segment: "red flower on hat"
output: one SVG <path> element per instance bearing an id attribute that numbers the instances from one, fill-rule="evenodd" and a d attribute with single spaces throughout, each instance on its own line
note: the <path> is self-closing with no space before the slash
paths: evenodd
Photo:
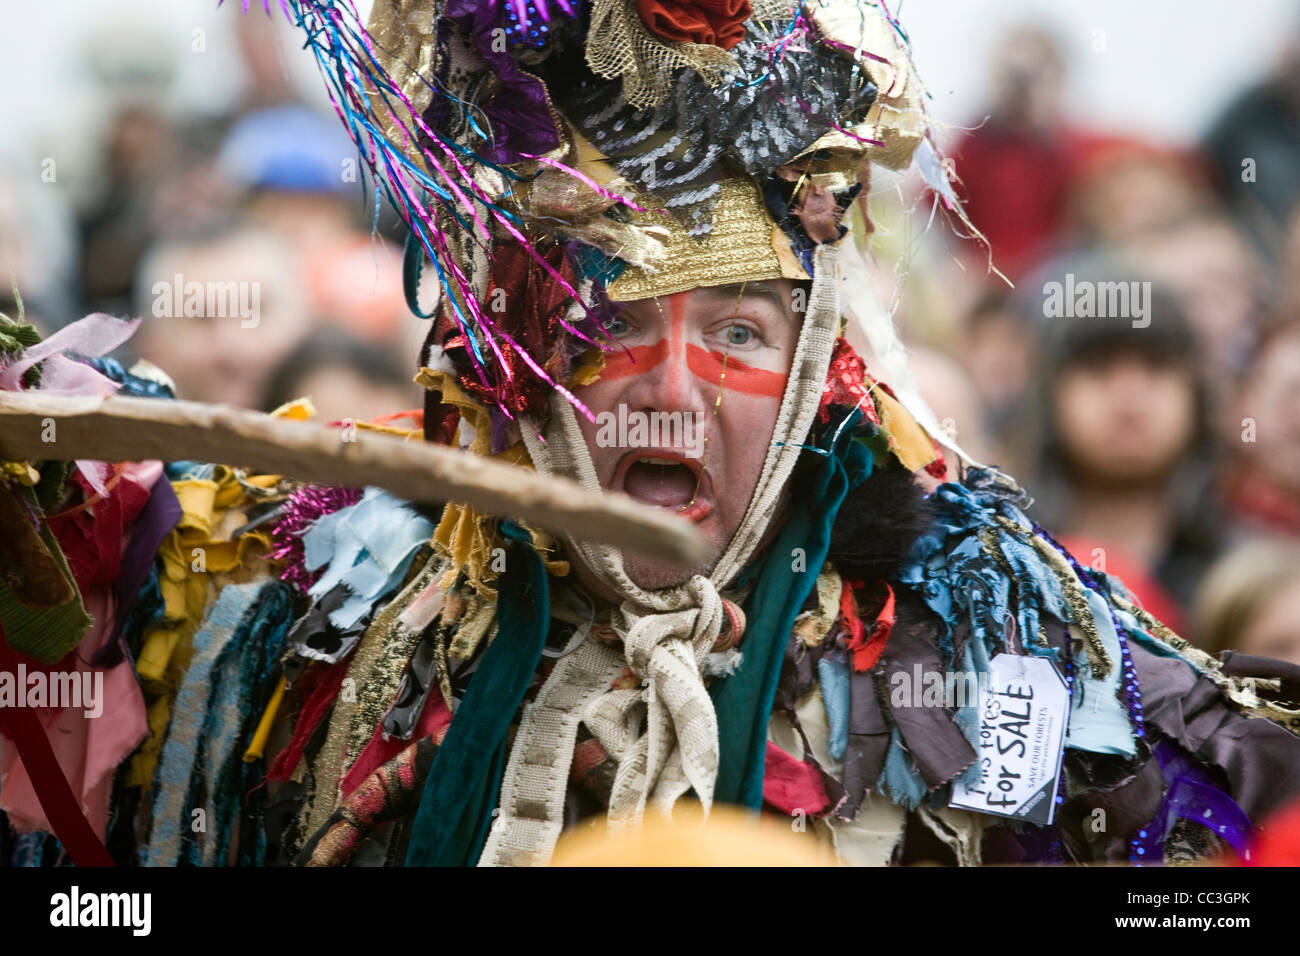
<path id="1" fill-rule="evenodd" d="M 688 42 L 713 45 L 728 50 L 740 43 L 745 35 L 744 23 L 752 14 L 750 0 L 637 0 L 637 7 L 641 18 L 650 31 L 663 39 L 674 42 Z"/>

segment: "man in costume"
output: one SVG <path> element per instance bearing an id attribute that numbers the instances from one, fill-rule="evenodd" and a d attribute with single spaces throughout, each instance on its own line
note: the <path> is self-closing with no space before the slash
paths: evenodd
<path id="1" fill-rule="evenodd" d="M 378 0 L 366 31 L 337 2 L 289 2 L 329 76 L 340 114 L 408 227 L 408 298 L 431 322 L 418 379 L 428 390 L 422 436 L 674 511 L 697 526 L 710 552 L 698 566 L 678 566 L 450 504 L 425 516 L 373 490 L 292 488 L 192 470 L 175 481 L 212 483 L 217 501 L 266 492 L 272 563 L 225 587 L 181 628 L 166 615 L 145 626 L 138 668 L 154 667 L 156 727 L 118 782 L 114 833 L 143 832 L 144 861 L 545 865 L 567 826 L 636 827 L 689 801 L 779 813 L 853 863 L 1180 860 L 1245 849 L 1252 827 L 1300 792 L 1293 673 L 1239 657 L 1224 664 L 1196 651 L 1133 603 L 1121 583 L 1078 563 L 1031 520 L 1023 492 L 998 470 L 973 467 L 946 485 L 932 417 L 913 392 L 888 320 L 871 309 L 852 223 L 872 163 L 899 170 L 915 160 L 942 202 L 951 202 L 900 27 L 876 1 L 680 3 L 663 0 Z M 429 262 L 443 291 L 431 315 L 414 294 Z M 220 827 L 187 833 L 193 807 L 210 807 Z M 875 376 L 860 353 L 870 351 L 897 391 Z M 291 718 L 267 747 L 276 711 Z M 193 642 L 187 671 L 173 648 Z"/>
<path id="2" fill-rule="evenodd" d="M 594 817 L 625 828 L 690 796 L 812 818 L 843 859 L 875 863 L 931 857 L 960 862 L 1196 856 L 1244 838 L 1247 817 L 1268 813 L 1298 787 L 1291 733 L 1237 712 L 1249 700 L 1231 678 L 1132 604 L 1120 584 L 1076 563 L 1026 517 L 1021 491 L 996 471 L 976 469 L 925 499 L 939 455 L 915 418 L 932 418 L 915 398 L 905 404 L 869 373 L 844 333 L 892 361 L 892 331 L 861 302 L 863 273 L 845 215 L 868 182 L 871 162 L 898 169 L 916 160 L 945 197 L 902 31 L 880 4 L 844 2 L 788 5 L 601 2 L 583 5 L 378 3 L 370 28 L 391 77 L 386 141 L 420 173 L 452 176 L 452 140 L 475 151 L 467 192 L 482 184 L 501 210 L 495 224 L 467 243 L 469 206 L 425 218 L 410 207 L 413 235 L 438 264 L 446 293 L 425 350 L 426 434 L 470 425 L 477 447 L 679 512 L 697 524 L 712 550 L 705 564 L 687 569 L 573 539 L 544 544 L 450 507 L 434 535 L 465 605 L 461 621 L 415 650 L 396 699 L 438 683 L 456 718 L 422 760 L 418 745 L 358 785 L 351 753 L 341 754 L 356 787 L 321 826 L 322 800 L 302 860 L 341 863 L 366 836 L 388 831 L 389 858 L 416 862 L 545 863 L 564 825 Z M 947 807 L 960 782 L 966 807 L 989 781 L 987 701 L 898 692 L 924 675 L 988 676 L 998 653 L 1052 660 L 1071 700 L 1065 762 L 1039 794 L 1000 816 Z M 609 422 L 638 414 L 702 422 L 704 446 L 614 436 Z M 474 685 L 496 679 L 510 640 L 511 693 L 484 703 Z M 1225 817 L 1208 830 L 1187 824 L 1189 801 Z M 504 541 L 511 548 L 497 579 L 487 557 Z M 392 705 L 390 732 L 417 719 Z M 393 193 L 409 196 L 399 158 Z"/>

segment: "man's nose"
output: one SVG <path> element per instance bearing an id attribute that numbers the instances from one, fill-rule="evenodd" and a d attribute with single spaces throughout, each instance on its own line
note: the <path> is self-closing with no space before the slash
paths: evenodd
<path id="1" fill-rule="evenodd" d="M 709 398 L 704 394 L 708 385 L 693 373 L 688 361 L 685 343 L 669 339 L 663 342 L 664 347 L 656 357 L 658 361 L 635 378 L 625 400 L 631 408 L 671 412 L 705 413 L 709 407 Z"/>

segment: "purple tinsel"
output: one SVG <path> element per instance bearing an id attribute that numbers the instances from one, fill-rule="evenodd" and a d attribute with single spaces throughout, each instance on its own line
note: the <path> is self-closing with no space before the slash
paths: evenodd
<path id="1" fill-rule="evenodd" d="M 302 536 L 322 517 L 357 503 L 363 497 L 360 489 L 341 487 L 306 485 L 294 492 L 285 500 L 280 518 L 272 529 L 272 547 L 265 556 L 272 561 L 284 560 L 288 564 L 279 578 L 306 594 L 321 572 L 311 572 L 306 569 Z"/>
<path id="2" fill-rule="evenodd" d="M 288 5 L 287 0 L 279 0 L 279 6 L 285 17 L 291 22 L 293 22 L 293 17 Z M 250 0 L 242 0 L 242 13 L 247 14 L 250 7 Z M 263 7 L 267 15 L 271 13 L 270 0 L 263 0 Z M 224 0 L 218 0 L 218 8 L 224 3 Z"/>

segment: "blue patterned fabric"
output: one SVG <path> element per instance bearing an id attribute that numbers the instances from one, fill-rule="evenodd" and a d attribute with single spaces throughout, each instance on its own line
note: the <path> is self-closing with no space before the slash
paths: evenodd
<path id="1" fill-rule="evenodd" d="M 257 783 L 258 767 L 243 762 L 243 756 L 260 715 L 293 619 L 292 588 L 281 581 L 269 582 L 217 663 L 215 685 L 202 735 L 205 805 L 209 835 L 203 842 L 201 861 L 206 866 L 225 865 L 220 857 L 229 844 L 242 799 Z M 265 836 L 258 827 L 258 845 L 250 847 L 241 846 L 242 865 L 262 865 L 265 852 Z"/>
<path id="2" fill-rule="evenodd" d="M 214 821 L 207 819 L 206 809 L 197 815 L 196 787 L 204 768 L 204 742 L 210 704 L 218 687 L 219 662 L 233 641 L 237 648 L 239 635 L 246 634 L 248 625 L 258 620 L 257 605 L 265 593 L 281 591 L 285 585 L 275 580 L 225 586 L 192 641 L 192 658 L 172 709 L 172 717 L 156 772 L 150 842 L 142 849 L 142 864 L 168 866 L 199 862 L 199 843 L 195 835 L 200 819 L 209 836 Z"/>
<path id="3" fill-rule="evenodd" d="M 940 647 L 950 667 L 965 674 L 987 675 L 991 657 L 1006 649 L 1013 636 L 1021 652 L 1060 661 L 1060 652 L 1040 639 L 1042 615 L 1047 614 L 1066 624 L 1079 624 L 1082 611 L 1067 600 L 1066 585 L 1079 588 L 1111 666 L 1104 673 L 1084 654 L 1075 661 L 1073 703 L 1067 733 L 1068 748 L 1130 757 L 1137 753 L 1133 725 L 1121 693 L 1121 645 L 1114 621 L 1133 631 L 1123 635 L 1162 647 L 1162 653 L 1175 653 L 1146 634 L 1132 617 L 1115 608 L 1108 593 L 1068 572 L 1068 582 L 1044 555 L 1041 545 L 1049 544 L 1026 515 L 1027 498 L 1012 482 L 995 472 L 971 468 L 963 482 L 943 484 L 931 496 L 937 513 L 931 530 L 919 539 L 900 573 L 900 581 L 911 587 L 943 622 Z M 887 764 L 888 789 L 895 797 L 916 792 L 903 778 L 907 762 L 894 752 L 902 743 L 894 741 Z M 978 700 L 957 709 L 954 720 L 972 743 L 976 743 Z M 961 621 L 968 622 L 972 633 L 955 660 L 953 636 Z"/>

